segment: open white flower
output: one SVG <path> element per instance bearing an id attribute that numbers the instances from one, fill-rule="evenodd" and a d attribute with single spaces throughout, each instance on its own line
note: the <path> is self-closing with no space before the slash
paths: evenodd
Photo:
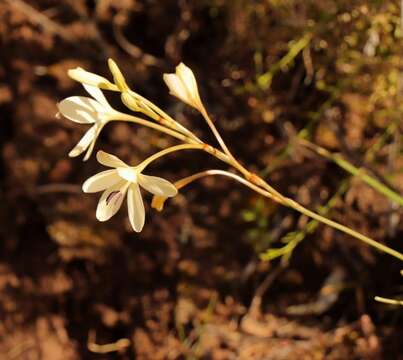
<path id="1" fill-rule="evenodd" d="M 181 62 L 176 68 L 175 74 L 164 74 L 163 79 L 168 87 L 170 91 L 170 93 L 189 105 L 201 111 L 203 107 L 199 94 L 196 80 L 194 75 L 191 69 Z"/>
<path id="2" fill-rule="evenodd" d="M 69 157 L 75 157 L 87 150 L 84 161 L 88 160 L 93 150 L 96 141 L 102 129 L 107 122 L 112 119 L 117 112 L 111 107 L 100 89 L 94 86 L 83 84 L 84 88 L 92 97 L 75 96 L 64 99 L 58 105 L 59 112 L 65 117 L 74 122 L 82 124 L 94 124 L 84 135 L 78 143 L 69 153 Z"/>
<path id="3" fill-rule="evenodd" d="M 97 160 L 102 164 L 113 169 L 104 171 L 93 176 L 85 181 L 83 185 L 83 191 L 87 193 L 92 193 L 104 191 L 97 205 L 96 216 L 99 221 L 107 221 L 119 210 L 127 193 L 128 212 L 130 223 L 135 232 L 140 232 L 144 226 L 145 218 L 145 210 L 140 190 L 140 186 L 154 195 L 166 197 L 172 197 L 176 195 L 177 191 L 176 187 L 167 180 L 157 177 L 141 174 L 144 168 L 141 164 L 134 167 L 128 165 L 115 156 L 102 151 L 98 151 L 97 156 Z"/>

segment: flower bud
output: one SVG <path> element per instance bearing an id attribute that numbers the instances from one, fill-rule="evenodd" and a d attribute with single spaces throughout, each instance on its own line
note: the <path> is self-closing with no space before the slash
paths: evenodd
<path id="1" fill-rule="evenodd" d="M 124 105 L 131 110 L 136 112 L 140 112 L 141 110 L 141 109 L 137 101 L 136 100 L 129 92 L 125 91 L 121 93 L 121 99 Z"/>
<path id="2" fill-rule="evenodd" d="M 194 75 L 191 69 L 181 62 L 176 68 L 175 74 L 164 74 L 163 78 L 170 91 L 170 93 L 189 105 L 201 111 L 203 107 L 199 94 L 196 80 Z"/>
<path id="3" fill-rule="evenodd" d="M 108 59 L 108 65 L 111 73 L 112 73 L 114 80 L 115 83 L 121 92 L 125 92 L 125 91 L 129 90 L 129 88 L 123 75 L 116 63 L 112 59 Z"/>

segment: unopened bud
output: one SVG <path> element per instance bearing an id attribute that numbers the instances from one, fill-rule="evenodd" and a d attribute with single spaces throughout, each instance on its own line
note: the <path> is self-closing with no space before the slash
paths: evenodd
<path id="1" fill-rule="evenodd" d="M 129 88 L 122 73 L 116 63 L 112 59 L 108 59 L 108 65 L 111 72 L 113 76 L 114 80 L 115 83 L 121 92 L 125 92 L 125 91 L 129 90 Z"/>
<path id="2" fill-rule="evenodd" d="M 141 109 L 137 101 L 136 100 L 129 92 L 125 91 L 121 93 L 121 99 L 124 105 L 131 110 L 137 112 L 139 112 Z"/>

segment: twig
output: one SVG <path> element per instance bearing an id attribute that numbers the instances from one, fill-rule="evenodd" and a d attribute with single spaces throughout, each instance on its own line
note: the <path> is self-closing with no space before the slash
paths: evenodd
<path id="1" fill-rule="evenodd" d="M 117 351 L 120 351 L 127 348 L 130 344 L 130 340 L 126 338 L 119 339 L 119 340 L 114 343 L 99 345 L 95 343 L 96 337 L 95 332 L 94 330 L 90 330 L 88 337 L 87 346 L 88 350 L 95 353 L 104 354 Z"/>
<path id="2" fill-rule="evenodd" d="M 276 279 L 281 273 L 285 268 L 285 263 L 281 262 L 273 271 L 269 272 L 261 284 L 259 285 L 251 302 L 248 313 L 253 316 L 260 314 L 262 300 L 263 296 Z"/>
<path id="3" fill-rule="evenodd" d="M 127 15 L 122 13 L 118 13 L 113 19 L 113 32 L 116 40 L 119 46 L 131 56 L 135 59 L 140 60 L 146 65 L 155 66 L 160 66 L 163 62 L 163 61 L 152 55 L 144 52 L 141 48 L 135 45 L 128 41 L 123 32 L 123 27 L 127 21 Z"/>
<path id="4" fill-rule="evenodd" d="M 15 8 L 26 15 L 32 23 L 34 23 L 41 27 L 46 31 L 54 35 L 58 35 L 66 41 L 70 42 L 74 42 L 75 38 L 68 33 L 62 26 L 50 19 L 42 13 L 30 5 L 21 0 L 5 0 L 9 5 Z"/>

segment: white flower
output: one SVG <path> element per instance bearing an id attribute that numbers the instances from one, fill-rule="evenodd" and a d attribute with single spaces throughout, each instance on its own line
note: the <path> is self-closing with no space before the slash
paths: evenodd
<path id="1" fill-rule="evenodd" d="M 164 74 L 163 79 L 168 87 L 172 95 L 175 96 L 184 102 L 200 111 L 203 107 L 199 94 L 196 80 L 194 75 L 191 69 L 181 62 L 176 68 L 175 74 Z"/>
<path id="2" fill-rule="evenodd" d="M 96 140 L 105 124 L 112 119 L 117 112 L 111 107 L 100 89 L 94 86 L 83 84 L 83 85 L 86 90 L 92 97 L 73 96 L 62 100 L 58 105 L 59 112 L 65 117 L 74 122 L 82 124 L 94 124 L 84 135 L 75 147 L 70 151 L 69 156 L 71 157 L 75 157 L 87 150 L 84 161 L 88 160 L 93 150 Z"/>
<path id="3" fill-rule="evenodd" d="M 127 192 L 128 213 L 129 219 L 132 227 L 136 232 L 140 232 L 144 226 L 145 218 L 145 210 L 140 190 L 140 186 L 154 195 L 166 197 L 172 197 L 176 195 L 177 191 L 176 187 L 167 180 L 157 177 L 142 174 L 143 168 L 141 164 L 135 167 L 131 167 L 126 164 L 117 157 L 102 151 L 98 151 L 97 156 L 97 160 L 102 164 L 113 169 L 104 171 L 93 176 L 85 181 L 83 185 L 83 191 L 87 193 L 92 193 L 104 191 L 97 205 L 96 216 L 99 221 L 108 221 L 120 208 Z"/>

